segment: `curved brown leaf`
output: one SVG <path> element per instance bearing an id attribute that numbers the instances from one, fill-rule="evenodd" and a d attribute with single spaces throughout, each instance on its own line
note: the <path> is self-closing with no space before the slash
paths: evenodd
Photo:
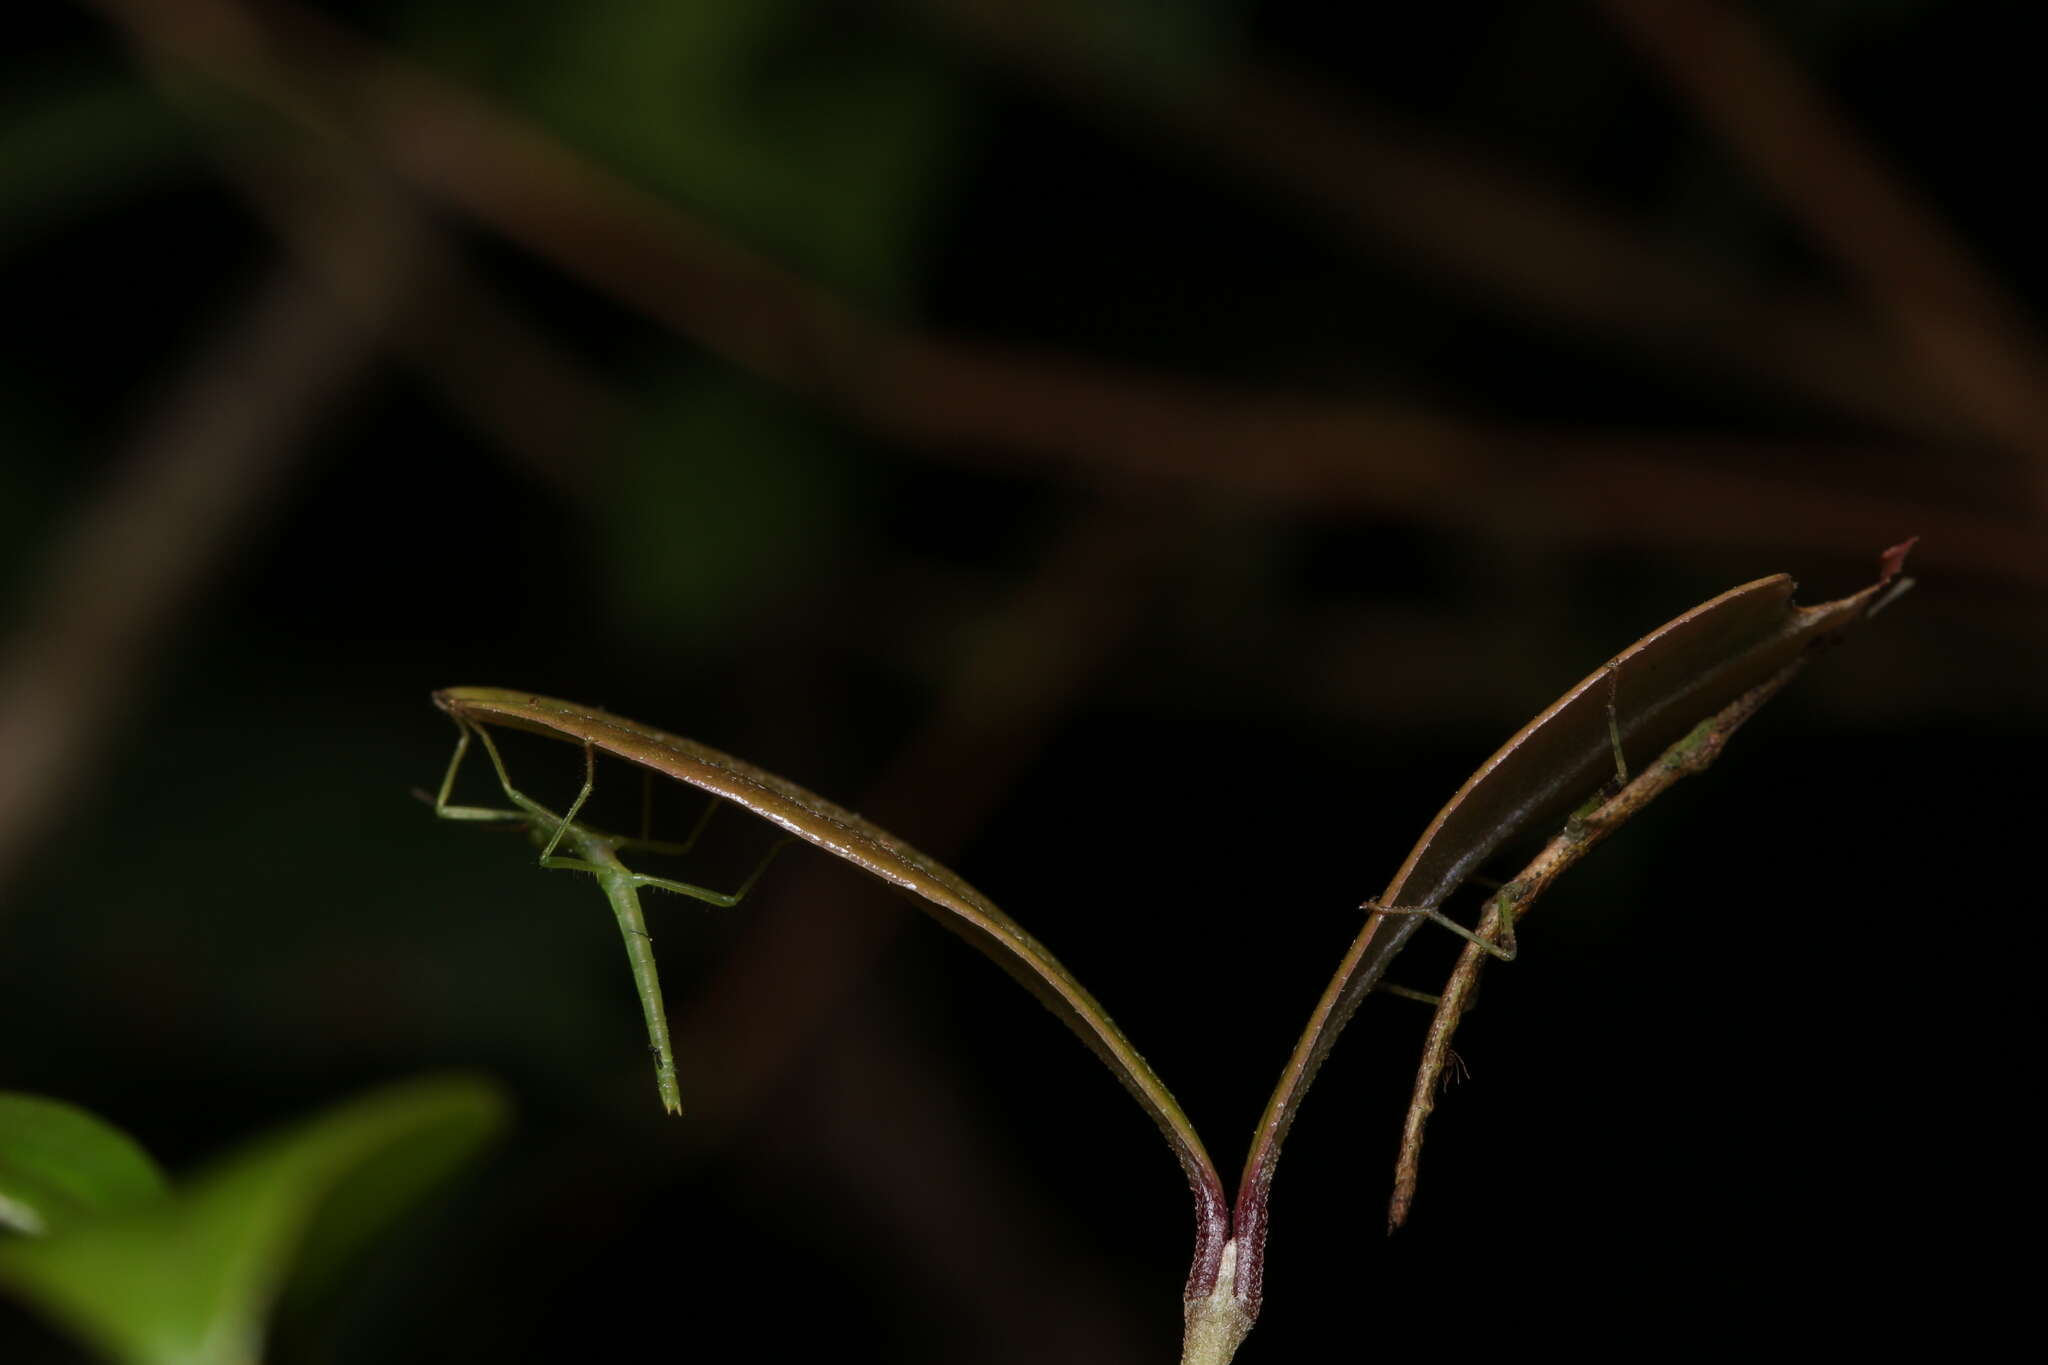
<path id="1" fill-rule="evenodd" d="M 1577 812 L 1514 877 L 1488 898 L 1474 932 L 1485 944 L 1511 943 L 1513 926 L 1565 872 L 1677 782 L 1705 771 L 1715 762 L 1732 736 L 1805 666 L 1801 656 L 1707 720 L 1695 726 L 1597 809 Z M 1418 1187 L 1424 1131 L 1451 1055 L 1450 1042 L 1469 1003 L 1489 953 L 1481 942 L 1469 942 L 1440 993 L 1409 1105 L 1388 1219 L 1390 1233 L 1405 1221 Z"/>
<path id="2" fill-rule="evenodd" d="M 1609 726 L 1609 698 L 1625 756 L 1633 772 L 1698 723 L 1783 669 L 1798 655 L 1861 620 L 1875 605 L 1903 559 L 1904 546 L 1886 552 L 1880 582 L 1849 597 L 1807 608 L 1792 603 L 1793 579 L 1780 574 L 1737 587 L 1679 616 L 1621 652 L 1535 717 L 1479 767 L 1435 817 L 1378 899 L 1379 905 L 1435 908 L 1478 867 L 1509 840 L 1557 827 L 1615 773 Z M 1260 1295 L 1267 1210 L 1275 1163 L 1307 1088 L 1345 1024 L 1421 924 L 1422 916 L 1371 914 L 1347 952 L 1290 1057 L 1256 1131 L 1237 1196 L 1232 1232 L 1239 1254 L 1238 1297 L 1256 1314 Z"/>
<path id="3" fill-rule="evenodd" d="M 1024 984 L 1096 1052 L 1160 1127 L 1185 1170 L 1197 1201 L 1197 1265 L 1211 1262 L 1227 1231 L 1228 1207 L 1220 1179 L 1193 1126 L 1167 1088 L 1102 1007 L 1043 945 L 958 875 L 890 833 L 791 781 L 710 747 L 598 709 L 520 691 L 481 687 L 454 687 L 434 693 L 435 703 L 462 723 L 502 725 L 584 745 L 720 796 L 916 897 L 929 912 Z"/>

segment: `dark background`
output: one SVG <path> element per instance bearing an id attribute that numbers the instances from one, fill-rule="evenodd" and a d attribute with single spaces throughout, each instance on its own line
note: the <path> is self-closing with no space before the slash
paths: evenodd
<path id="1" fill-rule="evenodd" d="M 810 3 L 728 0 L 324 5 L 111 0 L 14 17 L 0 109 L 0 1084 L 88 1105 L 182 1171 L 258 1131 L 380 1083 L 441 1067 L 488 1071 L 515 1094 L 514 1133 L 332 1301 L 283 1324 L 278 1361 L 556 1360 L 619 1332 L 680 1358 L 1133 1362 L 1171 1359 L 1190 1225 L 1169 1155 L 1100 1066 L 1001 973 L 848 868 L 798 850 L 736 911 L 652 901 L 689 1115 L 660 1115 L 617 934 L 594 886 L 533 870 L 523 841 L 437 822 L 407 793 L 437 782 L 454 736 L 428 691 L 473 682 L 576 697 L 736 752 L 859 809 L 951 863 L 1062 955 L 1175 1088 L 1227 1172 L 1358 914 L 1462 777 L 1529 716 L 1639 634 L 1729 586 L 1782 570 L 1815 602 L 1871 582 L 1880 550 L 1917 532 L 1916 592 L 1802 677 L 1728 752 L 1559 884 L 1458 1039 L 1470 1075 L 1440 1106 L 1412 1226 L 1383 1235 L 1394 1143 L 1427 1010 L 1370 1000 L 1321 1077 L 1278 1176 L 1266 1308 L 1245 1365 L 1373 1351 L 1648 1348 L 1975 1334 L 2012 1299 L 1988 1238 L 2033 1227 L 2028 1134 L 2044 685 L 2048 384 L 2027 316 L 2040 296 L 2036 62 L 2006 7 L 1893 3 L 1467 5 L 1417 12 L 1303 3 Z M 728 813 L 681 876 L 729 886 L 761 850 L 762 827 Z M 511 751 L 525 786 L 565 801 L 575 754 L 537 742 Z M 77 1358 L 19 1310 L 0 1306 L 0 1359 Z M 1428 989 L 1454 954 L 1432 931 L 1395 974 Z"/>

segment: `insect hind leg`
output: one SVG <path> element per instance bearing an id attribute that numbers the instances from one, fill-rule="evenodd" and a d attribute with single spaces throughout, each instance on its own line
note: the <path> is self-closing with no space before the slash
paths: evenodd
<path id="1" fill-rule="evenodd" d="M 736 890 L 730 893 L 720 893 L 695 884 L 632 872 L 631 877 L 635 885 L 682 894 L 705 903 L 724 908 L 730 908 L 740 903 L 766 872 L 782 849 L 793 840 L 789 837 L 784 837 L 776 842 Z"/>

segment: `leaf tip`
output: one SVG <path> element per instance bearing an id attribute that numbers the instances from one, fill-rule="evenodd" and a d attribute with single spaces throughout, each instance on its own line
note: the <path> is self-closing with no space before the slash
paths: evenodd
<path id="1" fill-rule="evenodd" d="M 1415 1192 L 1415 1184 L 1411 1178 L 1404 1175 L 1397 1178 L 1396 1187 L 1389 1203 L 1386 1230 L 1390 1238 L 1404 1226 L 1411 1209 Z"/>
<path id="2" fill-rule="evenodd" d="M 1915 535 L 1885 550 L 1880 557 L 1881 571 L 1880 586 L 1890 583 L 1902 570 L 1908 554 L 1917 544 L 1921 536 Z"/>

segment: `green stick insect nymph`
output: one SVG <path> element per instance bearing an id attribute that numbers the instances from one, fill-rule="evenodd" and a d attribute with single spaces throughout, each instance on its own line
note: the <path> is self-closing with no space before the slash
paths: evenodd
<path id="1" fill-rule="evenodd" d="M 542 868 L 587 872 L 596 879 L 611 905 L 623 937 L 656 1062 L 657 1089 L 665 1111 L 681 1113 L 680 1091 L 654 954 L 637 893 L 643 887 L 674 892 L 724 909 L 736 905 L 752 889 L 787 840 L 780 840 L 735 892 L 721 893 L 695 884 L 634 872 L 618 856 L 628 850 L 679 856 L 690 852 L 719 804 L 715 796 L 684 841 L 672 842 L 613 834 L 577 822 L 576 816 L 595 789 L 595 748 L 585 741 L 585 782 L 565 813 L 558 815 L 514 787 L 495 742 L 483 726 L 450 709 L 460 732 L 459 742 L 433 804 L 436 815 L 444 819 L 522 823 L 539 848 Z M 483 745 L 505 794 L 516 809 L 452 805 L 448 798 L 473 738 Z M 565 845 L 573 857 L 557 854 Z"/>
<path id="2" fill-rule="evenodd" d="M 591 872 L 607 890 L 623 931 L 660 1066 L 663 1101 L 674 1109 L 674 1078 L 654 965 L 635 893 L 644 884 L 720 905 L 732 905 L 753 885 L 759 870 L 730 896 L 633 872 L 620 865 L 618 853 L 636 848 L 672 852 L 686 847 L 623 838 L 579 825 L 574 818 L 591 789 L 590 772 L 600 752 L 732 803 L 910 895 L 921 908 L 1021 981 L 1094 1051 L 1159 1126 L 1194 1188 L 1202 1247 L 1211 1262 L 1219 1252 L 1226 1201 L 1220 1178 L 1191 1123 L 1168 1089 L 1095 998 L 1029 933 L 965 880 L 900 838 L 794 782 L 703 744 L 588 706 L 509 689 L 460 686 L 434 693 L 435 703 L 455 720 L 463 736 L 434 808 L 449 819 L 521 820 L 541 845 L 543 865 Z M 513 788 L 487 727 L 498 724 L 577 744 L 586 751 L 586 784 L 566 814 L 558 816 Z M 482 742 L 516 811 L 450 806 L 452 780 L 473 736 Z"/>

